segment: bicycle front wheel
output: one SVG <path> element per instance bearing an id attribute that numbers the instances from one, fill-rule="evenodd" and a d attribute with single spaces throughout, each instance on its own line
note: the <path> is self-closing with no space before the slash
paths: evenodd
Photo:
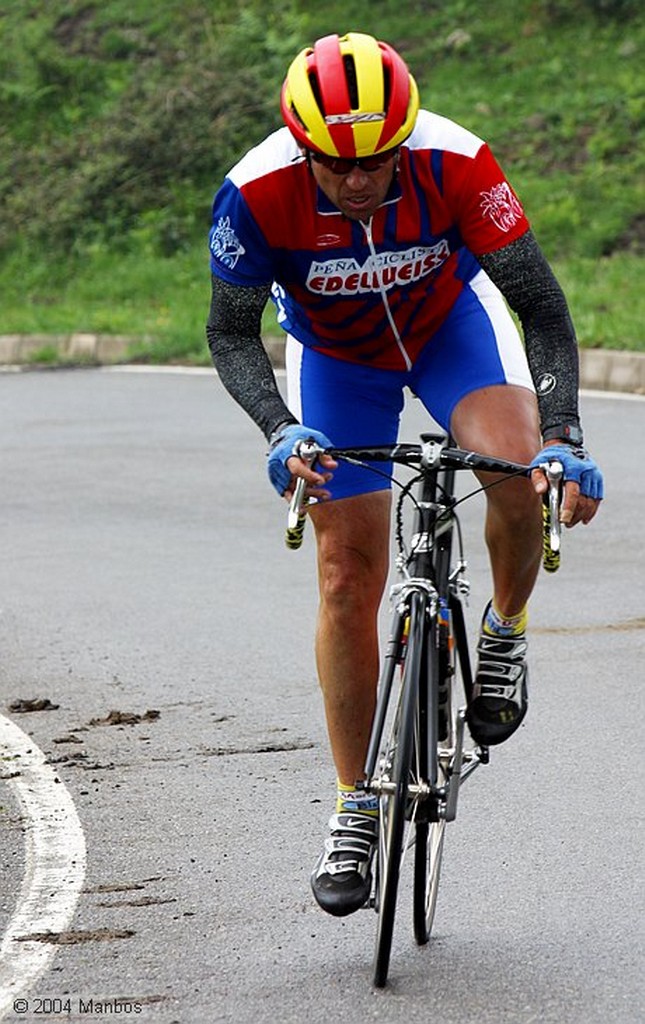
<path id="1" fill-rule="evenodd" d="M 377 898 L 378 920 L 374 966 L 374 983 L 376 987 L 385 987 L 389 969 L 401 863 L 405 848 L 406 814 L 410 768 L 414 746 L 420 674 L 423 668 L 423 656 L 426 600 L 424 594 L 414 593 L 411 598 L 408 640 L 402 679 L 399 703 L 388 742 L 384 746 L 381 758 L 382 773 L 381 780 L 386 787 L 380 796 L 380 820 L 377 871 Z"/>
<path id="2" fill-rule="evenodd" d="M 455 729 L 452 689 L 452 673 L 447 621 L 433 613 L 428 628 L 427 665 L 427 700 L 419 702 L 422 712 L 419 719 L 418 743 L 419 773 L 421 778 L 430 779 L 435 787 L 440 788 L 445 784 L 447 767 L 446 752 L 454 743 Z M 413 928 L 416 942 L 422 946 L 429 941 L 434 921 L 439 886 L 446 820 L 441 815 L 441 801 L 435 795 L 426 802 L 416 823 L 413 895 Z"/>
<path id="3" fill-rule="evenodd" d="M 416 832 L 414 874 L 413 911 L 414 934 L 418 945 L 424 945 L 429 941 L 434 920 L 438 894 L 446 820 L 441 821 L 417 823 Z"/>

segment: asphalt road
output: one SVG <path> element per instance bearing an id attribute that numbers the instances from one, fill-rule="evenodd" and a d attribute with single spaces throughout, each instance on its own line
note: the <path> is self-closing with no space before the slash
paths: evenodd
<path id="1" fill-rule="evenodd" d="M 643 399 L 584 395 L 583 408 L 589 444 L 606 471 L 608 498 L 595 524 L 565 534 L 564 567 L 556 578 L 542 576 L 531 606 L 531 710 L 521 731 L 463 788 L 458 821 L 449 827 L 434 941 L 424 951 L 415 948 L 405 893 L 387 991 L 371 990 L 374 915 L 364 911 L 342 922 L 328 918 L 313 905 L 307 882 L 332 809 L 333 783 L 311 650 L 315 600 L 313 543 L 292 554 L 283 546 L 284 510 L 265 482 L 263 439 L 223 392 L 215 375 L 87 370 L 0 374 L 0 580 L 0 723 L 19 746 L 5 746 L 0 764 L 1 887 L 0 932 L 6 936 L 0 984 L 8 1021 L 133 1019 L 163 1024 L 440 1021 L 446 1024 L 633 1024 L 645 1018 L 642 952 L 642 833 L 641 685 L 645 623 Z M 470 621 L 474 624 L 489 593 L 477 498 L 464 516 L 473 589 Z M 425 425 L 413 402 L 403 428 L 409 439 Z M 8 710 L 16 701 L 50 701 L 49 711 Z M 39 858 L 47 864 L 37 888 Z"/>

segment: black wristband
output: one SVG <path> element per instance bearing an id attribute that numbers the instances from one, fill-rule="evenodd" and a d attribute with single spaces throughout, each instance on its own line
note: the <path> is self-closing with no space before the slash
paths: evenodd
<path id="1" fill-rule="evenodd" d="M 268 439 L 269 448 L 272 449 L 282 438 L 283 433 L 286 427 L 296 425 L 298 421 L 294 419 L 290 420 L 286 420 L 282 422 L 276 427 L 272 431 Z"/>
<path id="2" fill-rule="evenodd" d="M 555 426 L 547 428 L 542 435 L 544 442 L 549 441 L 558 440 L 576 447 L 581 447 L 584 443 L 583 431 L 578 424 L 570 423 L 562 423 Z"/>

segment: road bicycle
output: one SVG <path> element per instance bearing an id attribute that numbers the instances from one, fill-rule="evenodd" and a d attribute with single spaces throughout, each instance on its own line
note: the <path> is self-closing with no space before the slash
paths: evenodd
<path id="1" fill-rule="evenodd" d="M 402 863 L 408 850 L 413 850 L 412 910 L 414 938 L 420 946 L 429 942 L 435 916 L 446 824 L 455 820 L 461 784 L 481 765 L 489 762 L 489 749 L 470 740 L 465 711 L 472 694 L 473 678 L 463 604 L 469 592 L 462 534 L 457 509 L 463 502 L 490 486 L 503 486 L 504 477 L 529 475 L 528 466 L 453 447 L 445 435 L 421 434 L 420 443 L 324 449 L 332 458 L 390 476 L 400 489 L 395 509 L 396 566 L 399 579 L 390 589 L 392 620 L 379 683 L 376 708 L 365 766 L 366 788 L 379 799 L 379 830 L 373 872 L 373 888 L 368 904 L 378 915 L 373 977 L 376 988 L 387 983 Z M 542 465 L 550 486 L 544 503 L 543 564 L 549 572 L 557 570 L 560 558 L 559 504 L 563 470 L 559 461 Z M 290 506 L 286 542 L 292 549 L 301 545 L 306 515 L 303 480 L 298 480 Z M 455 493 L 455 473 L 463 468 L 505 475 L 458 498 Z M 311 465 L 324 451 L 314 443 L 302 442 L 297 454 Z M 392 464 L 416 469 L 415 475 L 404 484 L 392 478 Z M 412 533 L 405 528 L 404 509 L 412 505 Z"/>

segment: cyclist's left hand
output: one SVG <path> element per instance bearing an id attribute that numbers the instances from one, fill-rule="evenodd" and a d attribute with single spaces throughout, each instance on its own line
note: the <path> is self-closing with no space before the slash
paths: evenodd
<path id="1" fill-rule="evenodd" d="M 543 495 L 549 487 L 543 472 L 538 468 L 541 463 L 552 460 L 559 460 L 563 466 L 564 490 L 560 515 L 561 522 L 571 528 L 579 522 L 588 524 L 596 513 L 604 494 L 602 473 L 595 462 L 584 448 L 576 447 L 563 443 L 554 442 L 546 445 L 543 449 L 531 462 L 531 478 L 536 491 Z"/>

